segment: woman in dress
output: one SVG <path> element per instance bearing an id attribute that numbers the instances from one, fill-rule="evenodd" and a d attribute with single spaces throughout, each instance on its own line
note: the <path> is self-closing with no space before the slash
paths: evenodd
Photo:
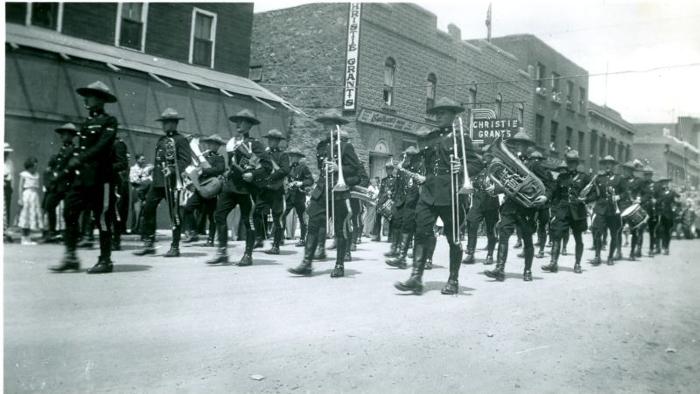
<path id="1" fill-rule="evenodd" d="M 19 190 L 21 191 L 19 203 L 21 210 L 19 218 L 19 226 L 22 230 L 21 245 L 37 245 L 30 238 L 30 231 L 38 231 L 43 229 L 41 206 L 39 195 L 41 184 L 40 176 L 37 170 L 37 159 L 33 157 L 29 157 L 24 164 L 25 170 L 19 174 Z"/>

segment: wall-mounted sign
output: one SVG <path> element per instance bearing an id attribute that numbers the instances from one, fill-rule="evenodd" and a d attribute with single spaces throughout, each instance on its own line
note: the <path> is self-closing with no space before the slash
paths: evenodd
<path id="1" fill-rule="evenodd" d="M 357 118 L 358 122 L 409 133 L 416 133 L 420 125 L 412 121 L 395 116 L 363 108 Z"/>
<path id="2" fill-rule="evenodd" d="M 497 119 L 494 111 L 490 109 L 480 109 L 471 109 L 470 116 L 470 120 L 469 129 L 471 138 L 473 142 L 478 143 L 489 144 L 496 140 L 498 137 L 502 136 L 506 139 L 512 137 L 522 125 L 518 119 Z"/>
<path id="3" fill-rule="evenodd" d="M 359 44 L 361 15 L 361 3 L 350 3 L 349 8 L 347 38 L 346 47 L 346 64 L 343 95 L 343 110 L 348 111 L 352 111 L 356 110 L 357 83 L 358 67 Z"/>

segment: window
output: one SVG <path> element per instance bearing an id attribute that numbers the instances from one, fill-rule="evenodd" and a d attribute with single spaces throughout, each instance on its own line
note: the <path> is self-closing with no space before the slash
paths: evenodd
<path id="1" fill-rule="evenodd" d="M 544 117 L 541 115 L 536 115 L 535 122 L 535 137 L 537 145 L 542 145 L 544 141 L 543 140 L 543 133 Z"/>
<path id="2" fill-rule="evenodd" d="M 495 100 L 496 104 L 495 108 L 496 116 L 500 118 L 502 114 L 502 96 L 499 92 L 497 95 Z"/>
<path id="3" fill-rule="evenodd" d="M 607 143 L 605 136 L 601 135 L 600 137 L 599 146 L 599 159 L 601 159 L 605 157 L 606 155 L 606 141 Z"/>
<path id="4" fill-rule="evenodd" d="M 573 81 L 569 81 L 571 80 L 567 81 L 567 99 L 568 101 L 573 102 L 574 89 L 574 85 Z"/>
<path id="5" fill-rule="evenodd" d="M 437 79 L 434 73 L 430 73 L 427 78 L 427 82 L 426 101 L 426 111 L 430 110 L 434 106 L 436 90 Z"/>
<path id="6" fill-rule="evenodd" d="M 632 156 L 631 147 L 630 145 L 627 145 L 626 150 L 625 156 L 625 160 L 626 162 L 632 160 Z"/>
<path id="7" fill-rule="evenodd" d="M 553 72 L 551 75 L 551 83 L 552 91 L 555 93 L 560 91 L 560 75 L 556 73 Z"/>
<path id="8" fill-rule="evenodd" d="M 625 151 L 625 147 L 623 143 L 619 143 L 618 146 L 618 156 L 617 156 L 619 161 L 623 162 L 628 161 L 624 158 L 626 158 Z"/>
<path id="9" fill-rule="evenodd" d="M 566 127 L 566 147 L 568 148 L 572 148 L 573 150 L 573 143 L 572 139 L 573 135 L 573 129 L 570 127 Z"/>
<path id="10" fill-rule="evenodd" d="M 144 51 L 147 19 L 148 3 L 118 3 L 117 18 L 115 41 L 116 46 L 124 47 L 140 51 Z"/>
<path id="11" fill-rule="evenodd" d="M 257 65 L 259 66 L 251 66 L 249 69 L 249 79 L 250 79 L 255 82 L 259 82 L 262 81 L 262 66 Z"/>
<path id="12" fill-rule="evenodd" d="M 538 62 L 537 65 L 536 69 L 536 73 L 537 87 L 544 87 L 544 79 L 546 75 L 546 69 L 544 65 Z"/>
<path id="13" fill-rule="evenodd" d="M 55 30 L 60 32 L 62 27 L 63 7 L 63 3 L 32 2 L 27 8 L 27 15 L 26 24 L 29 25 L 48 29 Z"/>
<path id="14" fill-rule="evenodd" d="M 598 160 L 596 160 L 594 156 L 598 153 L 598 148 L 597 143 L 598 145 L 597 131 L 595 130 L 591 130 L 590 139 L 590 147 L 589 145 L 590 158 L 591 162 L 590 163 L 591 167 L 595 170 L 597 170 L 598 166 Z"/>
<path id="15" fill-rule="evenodd" d="M 524 106 L 521 102 L 520 104 L 517 104 L 517 118 L 519 121 L 521 125 L 524 121 Z"/>
<path id="16" fill-rule="evenodd" d="M 585 113 L 587 100 L 586 93 L 586 89 L 580 86 L 579 91 L 579 110 L 581 113 Z"/>
<path id="17" fill-rule="evenodd" d="M 578 141 L 577 148 L 581 157 L 583 158 L 584 156 L 584 148 L 585 148 L 584 144 L 585 140 L 585 136 L 584 132 L 580 131 L 578 133 Z"/>
<path id="18" fill-rule="evenodd" d="M 470 102 L 473 106 L 473 108 L 478 108 L 477 101 L 477 89 L 475 88 L 470 88 L 469 90 Z"/>
<path id="19" fill-rule="evenodd" d="M 607 154 L 612 156 L 615 157 L 615 151 L 616 143 L 614 138 L 610 138 L 610 140 L 608 144 L 608 152 Z"/>
<path id="20" fill-rule="evenodd" d="M 192 25 L 190 41 L 190 46 L 189 63 L 210 67 L 214 67 L 214 56 L 217 14 L 200 9 L 194 7 L 192 18 Z"/>
<path id="21" fill-rule="evenodd" d="M 551 122 L 550 139 L 550 150 L 555 151 L 557 151 L 557 139 L 558 127 L 558 123 L 554 121 Z"/>
<path id="22" fill-rule="evenodd" d="M 396 64 L 393 58 L 387 58 L 385 62 L 384 77 L 384 81 L 383 98 L 384 102 L 387 106 L 391 106 L 393 102 L 393 94 L 395 74 Z"/>

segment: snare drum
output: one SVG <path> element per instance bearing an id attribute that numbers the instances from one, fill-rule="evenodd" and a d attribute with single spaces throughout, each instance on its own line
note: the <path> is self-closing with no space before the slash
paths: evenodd
<path id="1" fill-rule="evenodd" d="M 621 213 L 621 218 L 623 222 L 628 224 L 630 229 L 633 230 L 645 223 L 648 219 L 648 215 L 646 211 L 642 208 L 640 204 L 636 203 L 630 206 Z"/>

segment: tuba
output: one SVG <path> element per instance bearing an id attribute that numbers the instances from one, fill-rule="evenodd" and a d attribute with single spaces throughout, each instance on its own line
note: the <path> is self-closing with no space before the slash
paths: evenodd
<path id="1" fill-rule="evenodd" d="M 503 189 L 507 196 L 512 198 L 525 207 L 530 208 L 534 206 L 534 202 L 536 198 L 545 194 L 546 190 L 542 181 L 523 164 L 521 160 L 511 153 L 505 144 L 501 136 L 489 147 L 488 152 L 495 158 L 487 168 L 487 174 L 489 179 L 497 186 Z"/>

